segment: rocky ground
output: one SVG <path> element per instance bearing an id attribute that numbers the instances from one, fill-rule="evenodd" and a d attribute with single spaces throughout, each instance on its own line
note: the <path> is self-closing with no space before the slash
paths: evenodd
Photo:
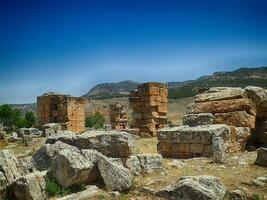
<path id="1" fill-rule="evenodd" d="M 211 175 L 216 177 L 220 177 L 223 183 L 227 188 L 229 190 L 233 190 L 241 188 L 252 194 L 256 194 L 260 196 L 264 199 L 267 198 L 267 168 L 261 167 L 254 164 L 257 155 L 257 151 L 228 155 L 225 164 L 216 164 L 212 162 L 212 159 L 208 158 L 178 159 L 163 159 L 163 166 L 160 170 L 150 173 L 143 174 L 140 176 L 134 176 L 133 185 L 129 193 L 109 192 L 103 189 L 99 189 L 95 186 L 87 186 L 92 188 L 86 190 L 86 194 L 81 192 L 81 196 L 85 195 L 85 199 L 158 199 L 162 199 L 151 194 L 171 184 L 183 176 L 188 176 Z M 157 138 L 139 138 L 134 140 L 134 154 L 149 153 L 157 153 L 156 147 L 157 143 Z M 14 143 L 5 147 L 20 157 L 25 154 L 31 154 L 39 148 L 44 142 L 44 140 L 38 140 L 33 147 L 23 147 L 18 144 L 16 148 Z M 50 199 L 56 199 L 59 197 L 53 197 Z M 71 199 L 71 195 L 67 198 Z"/>

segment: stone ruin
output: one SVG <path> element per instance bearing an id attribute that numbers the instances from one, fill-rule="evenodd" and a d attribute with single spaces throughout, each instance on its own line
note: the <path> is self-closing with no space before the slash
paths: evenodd
<path id="1" fill-rule="evenodd" d="M 117 102 L 117 103 L 110 105 L 110 120 L 111 128 L 114 129 L 119 130 L 126 129 L 128 126 L 128 117 L 127 112 L 125 106 L 120 103 Z"/>
<path id="2" fill-rule="evenodd" d="M 132 91 L 129 99 L 130 105 L 133 110 L 132 116 L 133 120 L 133 128 L 139 128 L 139 134 L 142 136 L 156 136 L 157 130 L 165 127 L 167 108 L 168 98 L 167 100 L 168 90 L 167 85 L 163 83 L 153 82 L 150 82 L 138 85 L 137 91 Z"/>
<path id="3" fill-rule="evenodd" d="M 186 158 L 200 156 L 213 156 L 220 151 L 219 156 L 223 156 L 224 153 L 231 153 L 244 151 L 246 149 L 255 149 L 258 147 L 267 145 L 267 131 L 266 127 L 267 113 L 267 93 L 263 88 L 249 86 L 244 89 L 240 88 L 218 87 L 211 88 L 195 96 L 195 103 L 189 104 L 187 109 L 187 113 L 184 117 L 183 122 L 183 126 L 178 127 L 161 129 L 158 133 L 158 150 L 163 156 L 167 157 Z"/>
<path id="4" fill-rule="evenodd" d="M 84 107 L 87 99 L 80 97 L 72 97 L 68 95 L 64 95 L 55 93 L 46 93 L 41 96 L 37 96 L 37 118 L 38 126 L 40 127 L 43 125 L 51 123 L 60 123 L 64 129 L 65 129 L 77 132 L 83 132 L 85 129 L 85 111 Z"/>

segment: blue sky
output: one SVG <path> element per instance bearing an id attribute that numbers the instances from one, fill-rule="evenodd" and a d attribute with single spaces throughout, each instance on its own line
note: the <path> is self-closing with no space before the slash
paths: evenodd
<path id="1" fill-rule="evenodd" d="M 160 0 L 105 0 L 85 1 L 75 0 L 23 0 L 0 0 L 0 102 L 11 103 L 21 103 L 36 102 L 36 96 L 48 91 L 55 91 L 78 96 L 85 94 L 89 89 L 98 83 L 131 80 L 143 82 L 152 80 L 159 81 L 180 81 L 192 79 L 218 71 L 232 70 L 243 67 L 267 66 L 267 0 L 186 0 L 182 1 Z"/>

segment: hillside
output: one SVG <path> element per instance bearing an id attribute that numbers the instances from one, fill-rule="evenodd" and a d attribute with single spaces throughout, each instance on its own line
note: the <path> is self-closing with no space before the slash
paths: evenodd
<path id="1" fill-rule="evenodd" d="M 86 94 L 82 96 L 93 99 L 110 98 L 128 96 L 130 92 L 130 91 L 135 90 L 138 84 L 139 84 L 138 82 L 130 81 L 121 81 L 123 82 L 113 83 L 104 83 L 96 85 L 96 86 L 89 90 L 90 91 Z"/>
<path id="2" fill-rule="evenodd" d="M 241 68 L 234 71 L 228 72 L 215 72 L 213 75 L 203 76 L 195 80 L 191 80 L 182 82 L 168 82 L 169 90 L 169 99 L 176 99 L 180 98 L 191 97 L 196 94 L 198 89 L 207 88 L 218 86 L 228 86 L 235 87 L 233 86 L 244 87 L 250 85 L 263 87 L 267 87 L 267 67 L 260 67 L 256 68 Z M 130 91 L 135 89 L 139 82 L 129 81 L 122 81 L 124 82 L 112 83 L 103 83 L 95 86 L 86 94 L 83 96 L 92 99 L 108 98 L 128 96 Z"/>

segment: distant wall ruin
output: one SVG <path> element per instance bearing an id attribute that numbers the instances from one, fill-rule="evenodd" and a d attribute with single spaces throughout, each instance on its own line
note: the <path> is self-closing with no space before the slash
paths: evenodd
<path id="1" fill-rule="evenodd" d="M 120 130 L 125 129 L 128 127 L 128 117 L 127 112 L 125 106 L 120 103 L 117 102 L 117 103 L 110 105 L 110 120 L 111 128 L 114 129 Z"/>
<path id="2" fill-rule="evenodd" d="M 76 132 L 81 132 L 85 130 L 85 113 L 84 106 L 86 102 L 86 99 L 81 97 L 72 97 L 68 95 L 64 95 L 55 93 L 47 93 L 37 97 L 37 121 L 39 126 L 49 123 L 61 123 L 68 130 Z"/>
<path id="3" fill-rule="evenodd" d="M 168 101 L 167 97 L 168 93 L 167 85 L 163 83 L 153 82 L 147 82 L 149 83 L 139 84 L 136 91 L 132 91 L 129 99 L 130 105 L 133 110 L 132 116 L 133 120 L 133 125 L 132 123 L 133 128 L 139 128 L 140 134 L 142 136 L 156 136 L 156 130 L 165 127 L 167 108 Z"/>

